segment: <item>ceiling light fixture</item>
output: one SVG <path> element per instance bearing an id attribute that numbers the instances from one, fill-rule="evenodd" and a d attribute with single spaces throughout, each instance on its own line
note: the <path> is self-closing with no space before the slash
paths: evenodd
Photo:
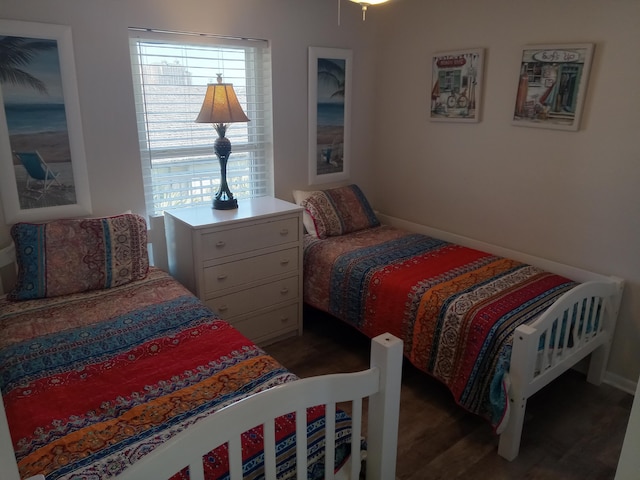
<path id="1" fill-rule="evenodd" d="M 366 12 L 369 6 L 385 3 L 390 0 L 349 0 L 351 1 L 359 4 L 362 6 L 362 10 L 363 20 L 364 22 L 366 19 Z"/>

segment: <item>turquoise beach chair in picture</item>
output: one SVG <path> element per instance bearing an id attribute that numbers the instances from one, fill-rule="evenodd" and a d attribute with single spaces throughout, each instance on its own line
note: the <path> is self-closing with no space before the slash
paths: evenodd
<path id="1" fill-rule="evenodd" d="M 14 154 L 20 161 L 27 172 L 27 176 L 26 189 L 40 193 L 39 199 L 46 194 L 50 187 L 55 183 L 60 186 L 63 186 L 58 179 L 59 173 L 53 172 L 37 150 L 34 152 L 14 152 Z M 38 183 L 41 188 L 33 188 L 31 183 Z"/>

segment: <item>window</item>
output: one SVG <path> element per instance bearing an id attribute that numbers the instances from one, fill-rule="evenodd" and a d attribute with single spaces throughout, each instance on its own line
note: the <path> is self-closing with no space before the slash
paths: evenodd
<path id="1" fill-rule="evenodd" d="M 542 63 L 536 62 L 530 62 L 525 64 L 525 72 L 528 77 L 528 81 L 529 85 L 542 85 Z"/>
<path id="2" fill-rule="evenodd" d="M 211 203 L 220 183 L 220 166 L 212 147 L 217 135 L 212 124 L 195 123 L 206 91 L 207 84 L 216 82 L 217 73 L 221 73 L 225 83 L 231 83 L 250 122 L 230 124 L 226 134 L 232 144 L 232 151 L 227 168 L 227 180 L 231 191 L 237 199 L 273 194 L 272 166 L 271 97 L 270 53 L 267 42 L 262 40 L 234 39 L 206 35 L 157 32 L 140 29 L 130 29 L 130 48 L 147 212 L 150 216 L 159 215 L 165 210 Z"/>

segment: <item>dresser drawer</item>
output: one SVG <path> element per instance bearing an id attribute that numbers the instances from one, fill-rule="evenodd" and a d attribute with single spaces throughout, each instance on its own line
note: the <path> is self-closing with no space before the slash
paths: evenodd
<path id="1" fill-rule="evenodd" d="M 231 294 L 209 299 L 205 303 L 211 308 L 220 314 L 223 318 L 228 319 L 289 300 L 299 300 L 299 276 L 294 276 L 278 281 L 269 283 Z"/>
<path id="2" fill-rule="evenodd" d="M 218 259 L 227 256 L 287 243 L 299 241 L 299 228 L 298 217 L 292 217 L 269 222 L 260 223 L 248 226 L 201 234 L 201 241 L 203 261 Z"/>
<path id="3" fill-rule="evenodd" d="M 212 266 L 204 269 L 204 293 L 208 295 L 227 288 L 245 284 L 277 275 L 297 272 L 299 264 L 299 251 L 297 247 L 292 248 L 267 254 Z"/>
<path id="4" fill-rule="evenodd" d="M 299 313 L 298 304 L 294 304 L 279 309 L 262 314 L 237 321 L 231 323 L 235 328 L 254 341 L 258 342 L 262 340 L 279 336 L 289 331 L 294 331 L 298 329 L 299 322 L 298 315 Z"/>

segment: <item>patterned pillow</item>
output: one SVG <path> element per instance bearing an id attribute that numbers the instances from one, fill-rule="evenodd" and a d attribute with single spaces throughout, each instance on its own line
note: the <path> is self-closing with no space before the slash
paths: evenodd
<path id="1" fill-rule="evenodd" d="M 363 193 L 356 184 L 342 187 L 315 192 L 301 202 L 300 204 L 311 217 L 315 226 L 317 237 L 322 239 L 331 236 L 336 236 L 381 225 Z"/>
<path id="2" fill-rule="evenodd" d="M 15 244 L 18 273 L 15 289 L 9 293 L 8 298 L 14 300 L 22 300 L 57 296 L 90 290 L 110 288 L 146 277 L 149 267 L 147 247 L 147 231 L 145 219 L 137 214 L 123 214 L 117 216 L 87 219 L 62 219 L 41 224 L 17 223 L 11 228 L 11 235 Z"/>
<path id="3" fill-rule="evenodd" d="M 306 209 L 305 209 L 303 213 L 303 224 L 305 228 L 306 232 L 312 236 L 317 238 L 317 234 L 315 226 L 313 220 Z M 318 192 L 316 191 L 311 191 L 293 190 L 293 194 L 294 200 L 297 205 L 301 206 L 303 201 L 310 197 L 313 194 Z"/>

